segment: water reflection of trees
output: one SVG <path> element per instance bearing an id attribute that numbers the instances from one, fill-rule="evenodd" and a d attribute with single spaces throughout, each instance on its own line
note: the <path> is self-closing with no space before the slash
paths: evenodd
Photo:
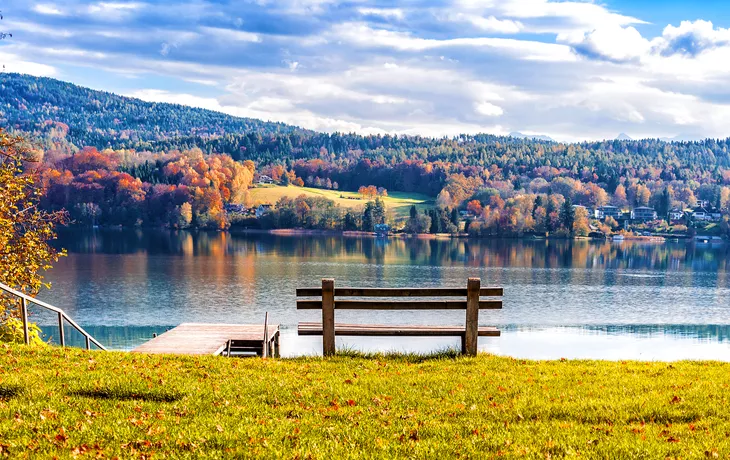
<path id="1" fill-rule="evenodd" d="M 62 232 L 58 243 L 72 252 L 83 253 L 126 254 L 143 252 L 149 254 L 222 256 L 264 253 L 271 256 L 276 256 L 318 260 L 335 258 L 339 261 L 352 261 L 375 264 L 410 264 L 440 266 L 490 267 L 530 267 L 542 269 L 563 268 L 710 271 L 726 272 L 730 266 L 730 252 L 728 245 L 709 247 L 680 243 L 651 243 L 626 241 L 620 244 L 604 242 L 558 240 L 532 240 L 404 239 L 381 239 L 348 237 L 278 236 L 263 234 L 246 235 L 240 234 L 197 232 L 172 232 L 159 230 L 103 231 L 89 232 Z"/>

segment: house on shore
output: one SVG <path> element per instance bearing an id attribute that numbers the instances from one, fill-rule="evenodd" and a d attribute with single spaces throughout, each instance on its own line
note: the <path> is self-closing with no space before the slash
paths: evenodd
<path id="1" fill-rule="evenodd" d="M 240 213 L 244 214 L 248 212 L 248 208 L 245 206 L 241 204 L 233 204 L 229 203 L 224 206 L 225 211 L 229 213 Z"/>
<path id="2" fill-rule="evenodd" d="M 595 211 L 595 218 L 599 220 L 603 220 L 608 217 L 611 217 L 617 220 L 623 218 L 623 213 L 621 209 L 615 206 L 605 205 L 607 206 L 602 206 L 598 207 Z"/>
<path id="3" fill-rule="evenodd" d="M 262 185 L 274 184 L 274 181 L 270 176 L 266 175 L 260 175 L 258 178 L 257 184 Z"/>
<path id="4" fill-rule="evenodd" d="M 386 224 L 376 224 L 374 227 L 375 232 L 377 237 L 387 237 L 390 231 L 390 226 Z"/>
<path id="5" fill-rule="evenodd" d="M 698 206 L 692 210 L 691 214 L 692 220 L 697 221 L 714 222 L 718 222 L 722 220 L 722 214 L 720 210 L 713 208 L 702 206 Z"/>
<path id="6" fill-rule="evenodd" d="M 643 221 L 643 222 L 655 220 L 657 219 L 657 213 L 654 208 L 648 207 L 637 207 L 632 210 L 631 215 L 631 219 L 637 221 Z"/>
<path id="7" fill-rule="evenodd" d="M 668 218 L 670 222 L 678 222 L 682 220 L 684 218 L 685 214 L 683 210 L 675 208 L 675 209 L 670 210 L 668 213 Z"/>
<path id="8" fill-rule="evenodd" d="M 272 205 L 270 204 L 260 204 L 256 209 L 255 214 L 257 219 L 260 218 L 272 209 Z"/>

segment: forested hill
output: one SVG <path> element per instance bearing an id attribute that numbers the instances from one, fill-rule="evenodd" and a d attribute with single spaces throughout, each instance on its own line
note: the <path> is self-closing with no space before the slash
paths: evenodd
<path id="1" fill-rule="evenodd" d="M 228 133 L 247 133 L 252 132 L 264 134 L 295 132 L 296 128 L 282 123 L 266 122 L 255 119 L 236 117 L 213 111 L 175 104 L 147 102 L 102 91 L 93 90 L 58 80 L 11 73 L 0 73 L 0 127 L 8 127 L 43 136 L 48 132 L 49 121 L 60 122 L 68 126 L 66 139 L 78 147 L 87 146 L 121 148 L 143 146 L 147 143 L 184 136 L 206 137 Z"/>
<path id="2" fill-rule="evenodd" d="M 278 164 L 317 177 L 350 175 L 362 178 L 367 169 L 369 183 L 381 183 L 393 190 L 407 190 L 425 185 L 407 185 L 386 178 L 371 177 L 374 166 L 386 176 L 401 165 L 414 163 L 443 172 L 440 180 L 428 182 L 427 192 L 439 191 L 447 176 L 454 173 L 505 178 L 509 180 L 564 176 L 606 184 L 611 191 L 623 176 L 645 180 L 691 180 L 700 183 L 724 183 L 730 172 L 730 139 L 667 143 L 658 139 L 597 141 L 571 144 L 542 140 L 483 134 L 434 139 L 420 136 L 363 135 L 336 133 L 318 133 L 283 124 L 230 116 L 221 113 L 179 105 L 147 102 L 81 87 L 57 80 L 9 73 L 0 75 L 0 125 L 32 133 L 46 148 L 67 151 L 87 146 L 118 149 L 131 148 L 139 152 L 163 152 L 199 148 L 205 153 L 229 154 L 235 160 L 253 160 L 260 166 Z M 350 183 L 345 177 L 340 177 L 340 184 Z M 302 165 L 309 160 L 318 160 L 312 164 Z"/>

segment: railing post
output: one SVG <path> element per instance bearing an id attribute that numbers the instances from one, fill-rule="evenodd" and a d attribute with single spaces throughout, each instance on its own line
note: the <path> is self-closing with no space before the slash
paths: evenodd
<path id="1" fill-rule="evenodd" d="M 334 296 L 334 279 L 322 279 L 322 308 L 323 354 L 325 356 L 331 356 L 335 354 L 335 326 L 334 309 L 335 305 Z"/>
<path id="2" fill-rule="evenodd" d="M 264 331 L 263 342 L 262 357 L 264 358 L 268 358 L 269 356 L 268 329 L 268 312 L 265 313 Z"/>
<path id="3" fill-rule="evenodd" d="M 21 313 L 23 329 L 24 337 L 24 341 L 26 345 L 30 345 L 30 339 L 28 319 L 28 307 L 27 300 L 23 297 L 21 297 Z"/>
<path id="4" fill-rule="evenodd" d="M 279 359 L 280 355 L 280 331 L 277 327 L 276 335 L 274 341 L 274 357 Z"/>
<path id="5" fill-rule="evenodd" d="M 59 339 L 60 345 L 61 347 L 65 347 L 65 335 L 63 321 L 63 313 L 58 312 L 58 316 L 59 334 Z"/>
<path id="6" fill-rule="evenodd" d="M 85 335 L 86 349 L 89 350 L 91 349 L 91 344 L 90 337 L 87 335 Z"/>
<path id="7" fill-rule="evenodd" d="M 466 315 L 465 338 L 463 342 L 463 353 L 469 356 L 477 356 L 478 334 L 479 295 L 480 293 L 480 278 L 469 278 L 467 288 L 467 302 Z"/>

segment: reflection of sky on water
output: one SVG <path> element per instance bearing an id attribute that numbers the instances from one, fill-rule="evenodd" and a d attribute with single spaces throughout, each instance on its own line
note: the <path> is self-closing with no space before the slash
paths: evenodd
<path id="1" fill-rule="evenodd" d="M 484 284 L 505 285 L 504 310 L 481 312 L 480 324 L 501 326 L 505 335 L 496 341 L 482 338 L 486 350 L 517 356 L 538 357 L 537 353 L 547 353 L 552 357 L 587 357 L 576 352 L 609 359 L 620 350 L 624 358 L 664 359 L 668 349 L 676 356 L 715 358 L 717 349 L 730 356 L 730 255 L 728 247 L 698 247 L 681 243 L 653 244 L 624 242 L 620 245 L 588 241 L 448 240 L 414 240 L 329 237 L 284 237 L 142 230 L 138 231 L 73 232 L 61 235 L 60 243 L 71 252 L 49 275 L 54 284 L 53 291 L 40 296 L 66 309 L 73 318 L 116 348 L 127 348 L 150 337 L 160 326 L 191 322 L 261 323 L 265 312 L 285 329 L 282 350 L 319 350 L 318 339 L 296 337 L 296 322 L 318 320 L 316 312 L 295 310 L 294 289 L 299 286 L 317 286 L 321 277 L 335 277 L 338 286 L 462 286 L 469 276 L 480 276 Z M 463 312 L 360 312 L 339 312 L 338 321 L 374 323 L 463 324 Z M 418 347 L 415 351 L 428 351 L 443 345 L 432 339 L 357 339 L 343 339 L 355 348 L 388 350 L 392 346 Z M 36 316 L 40 324 L 54 324 L 41 315 Z M 457 342 L 444 338 L 446 346 Z"/>
<path id="2" fill-rule="evenodd" d="M 638 328 L 612 327 L 606 326 L 598 328 L 575 327 L 521 328 L 506 326 L 500 338 L 479 338 L 479 348 L 481 352 L 527 359 L 551 359 L 568 358 L 572 359 L 641 360 L 659 360 L 663 361 L 707 359 L 725 361 L 730 361 L 730 326 L 717 327 L 718 335 L 712 335 L 704 326 L 695 328 L 684 326 L 680 328 L 648 326 Z M 459 340 L 453 338 L 338 337 L 337 342 L 338 349 L 350 349 L 368 352 L 389 351 L 426 353 L 451 347 L 459 347 Z M 101 326 L 88 328 L 91 334 L 113 349 L 129 350 L 149 340 L 153 333 L 161 334 L 169 327 L 107 327 Z M 281 350 L 283 357 L 321 354 L 321 337 L 299 337 L 294 328 L 282 329 Z M 75 346 L 83 347 L 83 338 L 68 330 L 67 335 Z M 50 326 L 43 328 L 49 337 L 57 337 L 57 328 Z"/>

